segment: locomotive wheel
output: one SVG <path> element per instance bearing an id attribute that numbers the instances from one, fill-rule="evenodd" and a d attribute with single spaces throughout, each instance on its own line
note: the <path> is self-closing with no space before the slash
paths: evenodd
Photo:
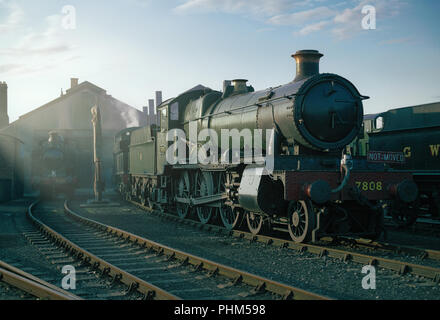
<path id="1" fill-rule="evenodd" d="M 262 215 L 251 212 L 247 212 L 246 215 L 247 224 L 250 231 L 253 235 L 257 235 L 264 231 L 265 227 L 265 223 L 264 218 Z"/>
<path id="2" fill-rule="evenodd" d="M 419 210 L 411 206 L 407 206 L 409 207 L 404 207 L 399 210 L 399 212 L 393 212 L 392 217 L 398 228 L 403 228 L 412 226 L 416 221 L 418 216 L 417 211 Z"/>
<path id="3" fill-rule="evenodd" d="M 209 223 L 211 219 L 213 214 L 212 214 L 214 210 L 213 209 L 215 208 L 205 206 L 201 206 L 196 208 L 198 217 L 201 223 L 203 224 L 207 224 Z"/>
<path id="4" fill-rule="evenodd" d="M 118 186 L 118 191 L 120 196 L 123 197 L 121 196 L 125 194 L 125 190 L 123 189 L 125 189 L 123 184 L 121 182 Z"/>
<path id="5" fill-rule="evenodd" d="M 220 217 L 224 226 L 227 230 L 231 230 L 235 228 L 239 220 L 240 215 L 240 211 L 237 209 L 233 209 L 229 206 L 223 204 L 219 209 Z"/>
<path id="6" fill-rule="evenodd" d="M 147 199 L 144 193 L 143 192 L 140 196 L 140 202 L 142 206 L 146 206 L 147 203 Z"/>
<path id="7" fill-rule="evenodd" d="M 148 201 L 147 202 L 146 187 L 143 183 L 142 186 L 138 189 L 140 189 L 139 200 L 141 205 L 144 206 L 146 205 Z"/>
<path id="8" fill-rule="evenodd" d="M 239 220 L 240 216 L 240 211 L 222 202 L 220 207 L 216 211 L 222 223 L 227 230 L 231 230 L 235 228 Z M 218 178 L 218 193 L 222 193 L 226 192 L 225 188 L 226 180 L 226 175 L 223 171 Z"/>
<path id="9" fill-rule="evenodd" d="M 410 204 L 402 204 L 395 202 L 390 203 L 388 210 L 392 217 L 392 219 L 395 224 L 397 228 L 404 228 L 413 225 L 416 221 L 419 214 L 419 206 L 420 206 L 418 201 L 414 202 L 416 203 Z"/>
<path id="10" fill-rule="evenodd" d="M 196 194 L 195 192 L 196 197 L 201 197 L 211 195 L 213 194 L 213 182 L 212 175 L 207 172 L 198 172 L 196 180 Z M 213 215 L 214 209 L 213 207 L 205 206 L 197 206 L 196 210 L 199 219 L 202 224 L 206 224 L 209 223 Z"/>
<path id="11" fill-rule="evenodd" d="M 292 240 L 298 243 L 306 242 L 311 240 L 312 236 L 312 232 L 315 227 L 316 221 L 315 213 L 311 204 L 309 201 L 291 201 L 288 207 L 288 230 Z"/>
<path id="12" fill-rule="evenodd" d="M 185 171 L 180 177 L 177 183 L 177 186 L 176 191 L 177 197 L 182 198 L 190 199 L 190 188 L 189 177 L 188 175 Z M 180 218 L 184 219 L 188 217 L 190 212 L 190 207 L 189 203 L 186 203 L 176 202 L 177 213 Z"/>

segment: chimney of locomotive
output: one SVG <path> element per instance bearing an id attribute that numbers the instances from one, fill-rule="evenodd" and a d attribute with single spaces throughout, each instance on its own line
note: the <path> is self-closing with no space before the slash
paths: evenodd
<path id="1" fill-rule="evenodd" d="M 296 60 L 296 76 L 294 81 L 299 81 L 312 76 L 319 74 L 319 64 L 320 58 L 324 56 L 316 50 L 300 50 L 291 56 Z"/>
<path id="2" fill-rule="evenodd" d="M 232 80 L 232 85 L 234 89 L 233 92 L 233 94 L 237 94 L 246 93 L 248 92 L 248 87 L 247 89 L 246 83 L 249 81 L 245 79 L 234 79 L 236 80 Z"/>

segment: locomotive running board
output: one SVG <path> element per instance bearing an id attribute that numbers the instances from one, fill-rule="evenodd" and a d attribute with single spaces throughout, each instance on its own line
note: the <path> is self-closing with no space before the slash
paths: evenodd
<path id="1" fill-rule="evenodd" d="M 186 198 L 176 197 L 175 200 L 176 202 L 188 204 L 192 206 L 202 205 L 209 204 L 216 202 L 219 202 L 225 199 L 227 199 L 227 194 L 225 193 L 221 193 L 223 194 L 219 194 L 207 196 L 196 198 Z"/>

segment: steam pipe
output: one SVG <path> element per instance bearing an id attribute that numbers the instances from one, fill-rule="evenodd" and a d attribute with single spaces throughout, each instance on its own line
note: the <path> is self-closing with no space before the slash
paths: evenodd
<path id="1" fill-rule="evenodd" d="M 341 161 L 341 174 L 343 170 L 345 173 L 344 179 L 343 180 L 341 184 L 336 188 L 330 191 L 333 193 L 337 193 L 341 191 L 347 184 L 349 180 L 350 176 L 350 172 L 353 165 L 350 155 L 343 154 Z"/>
<path id="2" fill-rule="evenodd" d="M 349 180 L 350 176 L 350 170 L 346 164 L 341 165 L 341 167 L 345 172 L 345 175 L 343 180 L 341 184 L 336 188 L 330 191 L 333 193 L 337 193 L 339 192 L 345 187 Z"/>

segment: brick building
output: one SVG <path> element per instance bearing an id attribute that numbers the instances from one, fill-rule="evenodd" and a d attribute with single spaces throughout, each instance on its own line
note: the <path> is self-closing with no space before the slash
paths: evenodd
<path id="1" fill-rule="evenodd" d="M 145 113 L 114 98 L 103 89 L 87 81 L 79 83 L 77 78 L 71 78 L 71 88 L 54 100 L 28 113 L 21 116 L 18 120 L 7 125 L 7 98 L 5 107 L 3 98 L 6 84 L 0 85 L 0 126 L 2 122 L 7 126 L 0 130 L 0 133 L 7 134 L 23 141 L 24 157 L 23 172 L 25 191 L 30 192 L 33 173 L 33 161 L 32 157 L 35 149 L 43 140 L 47 140 L 49 131 L 55 130 L 71 145 L 75 146 L 77 167 L 80 188 L 90 188 L 93 184 L 93 165 L 91 109 L 94 105 L 98 105 L 101 110 L 103 142 L 103 156 L 104 176 L 107 187 L 111 187 L 113 164 L 112 154 L 114 137 L 117 132 L 127 127 L 142 126 L 146 124 Z"/>

